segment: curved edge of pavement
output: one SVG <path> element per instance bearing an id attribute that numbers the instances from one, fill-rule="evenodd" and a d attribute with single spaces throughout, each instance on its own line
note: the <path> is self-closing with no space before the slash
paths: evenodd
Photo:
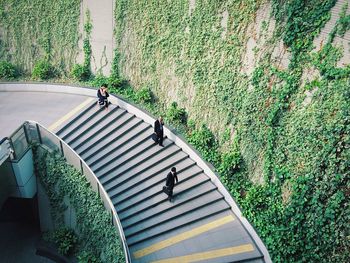
<path id="1" fill-rule="evenodd" d="M 184 138 L 173 129 L 168 126 L 165 126 L 164 133 L 170 139 L 193 159 L 197 164 L 207 174 L 231 207 L 231 209 L 241 222 L 246 230 L 252 238 L 261 252 L 264 256 L 264 261 L 268 263 L 272 262 L 267 249 L 253 227 L 243 215 L 238 206 L 224 185 L 220 181 L 218 176 L 214 171 L 214 167 L 203 160 L 198 152 L 185 142 Z M 39 83 L 8 82 L 0 82 L 0 92 L 47 92 L 62 93 L 83 95 L 91 97 L 96 97 L 96 89 L 86 87 L 63 84 Z M 145 121 L 151 125 L 153 125 L 155 118 L 153 117 L 147 112 L 119 97 L 111 94 L 110 101 Z"/>

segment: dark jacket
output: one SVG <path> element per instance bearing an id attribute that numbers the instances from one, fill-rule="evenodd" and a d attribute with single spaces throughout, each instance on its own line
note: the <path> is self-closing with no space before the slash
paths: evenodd
<path id="1" fill-rule="evenodd" d="M 178 178 L 176 173 L 174 174 L 171 173 L 173 172 L 169 172 L 167 176 L 166 183 L 167 188 L 171 190 L 174 188 L 175 182 L 175 180 L 177 184 L 178 182 Z"/>
<path id="2" fill-rule="evenodd" d="M 105 95 L 102 95 L 102 94 L 100 90 L 101 89 L 98 89 L 97 93 L 98 99 L 99 97 L 99 102 L 103 102 L 108 99 L 106 98 L 110 96 L 109 95 L 107 91 L 106 90 Z"/>
<path id="3" fill-rule="evenodd" d="M 157 135 L 159 137 L 163 137 L 163 125 L 165 124 L 161 123 L 160 122 L 158 119 L 155 122 L 154 127 L 154 131 Z"/>

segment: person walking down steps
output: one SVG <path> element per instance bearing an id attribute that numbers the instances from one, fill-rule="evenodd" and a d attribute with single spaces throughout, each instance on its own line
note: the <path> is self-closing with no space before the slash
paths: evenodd
<path id="1" fill-rule="evenodd" d="M 98 89 L 97 93 L 98 99 L 98 103 L 101 109 L 102 106 L 103 107 L 108 111 L 109 102 L 108 99 L 109 95 L 108 93 L 107 84 L 102 84 L 100 88 Z"/>
<path id="2" fill-rule="evenodd" d="M 159 144 L 159 146 L 163 147 L 163 134 L 164 136 L 163 127 L 164 123 L 162 117 L 158 117 L 160 118 L 156 120 L 154 124 L 154 129 L 155 139 L 154 137 L 155 142 Z"/>
<path id="3" fill-rule="evenodd" d="M 173 200 L 173 189 L 175 185 L 176 184 L 178 183 L 178 179 L 175 167 L 172 167 L 170 172 L 167 175 L 166 181 L 166 185 L 164 186 L 163 187 L 163 191 L 168 195 L 168 199 L 171 203 Z"/>

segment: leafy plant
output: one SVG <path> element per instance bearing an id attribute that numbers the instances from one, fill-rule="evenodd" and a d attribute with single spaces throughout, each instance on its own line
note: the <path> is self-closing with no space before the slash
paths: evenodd
<path id="1" fill-rule="evenodd" d="M 5 79 L 10 80 L 15 78 L 18 76 L 18 72 L 15 66 L 9 62 L 5 61 L 0 61 L 0 79 Z"/>
<path id="2" fill-rule="evenodd" d="M 152 92 L 149 87 L 144 87 L 142 88 L 136 92 L 136 100 L 141 103 L 146 104 L 152 103 L 154 99 L 153 96 Z"/>
<path id="3" fill-rule="evenodd" d="M 58 250 L 60 254 L 64 255 L 68 255 L 73 252 L 76 247 L 78 243 L 78 239 L 73 229 L 65 228 L 60 228 L 54 231 L 53 231 L 49 238 L 49 241 L 53 242 L 58 246 Z"/>
<path id="4" fill-rule="evenodd" d="M 17 65 L 19 70 L 24 73 L 30 75 L 33 70 L 33 66 L 37 61 L 38 57 L 42 57 L 51 62 L 59 73 L 63 75 L 69 74 L 75 61 L 78 48 L 80 8 L 80 1 L 72 0 L 59 0 L 52 2 L 44 0 L 19 1 L 13 0 L 8 0 L 4 1 L 0 1 L 0 25 L 2 32 L 0 47 L 0 60 L 5 60 Z"/>
<path id="5" fill-rule="evenodd" d="M 92 252 L 84 250 L 84 251 L 81 252 L 78 256 L 79 263 L 99 263 L 102 261 L 98 259 Z"/>
<path id="6" fill-rule="evenodd" d="M 32 78 L 36 80 L 47 80 L 55 76 L 55 71 L 51 63 L 45 60 L 39 60 L 34 66 L 32 73 Z"/>
<path id="7" fill-rule="evenodd" d="M 34 149 L 35 159 L 35 171 L 42 183 L 49 197 L 53 219 L 56 227 L 60 228 L 64 222 L 63 212 L 68 208 L 64 204 L 64 199 L 66 196 L 75 212 L 78 223 L 76 227 L 80 243 L 79 247 L 82 251 L 75 251 L 79 255 L 84 251 L 89 251 L 89 253 L 93 253 L 94 257 L 102 262 L 115 263 L 124 262 L 124 254 L 117 228 L 111 224 L 111 215 L 109 211 L 106 211 L 97 193 L 93 191 L 90 185 L 82 174 L 71 166 L 67 164 L 63 157 L 56 153 L 49 153 L 38 147 Z M 58 232 L 59 236 L 67 240 L 62 243 L 62 251 L 67 251 L 70 246 L 72 240 L 71 235 L 64 232 Z M 83 253 L 82 257 L 86 259 L 86 255 Z"/>
<path id="8" fill-rule="evenodd" d="M 90 79 L 91 75 L 91 73 L 89 69 L 83 65 L 77 64 L 76 63 L 73 67 L 71 74 L 71 77 L 74 79 L 78 81 L 86 81 Z"/>
<path id="9" fill-rule="evenodd" d="M 187 114 L 185 109 L 183 108 L 179 108 L 177 102 L 172 102 L 167 110 L 166 115 L 167 120 L 171 122 L 183 124 L 186 124 L 187 120 Z"/>

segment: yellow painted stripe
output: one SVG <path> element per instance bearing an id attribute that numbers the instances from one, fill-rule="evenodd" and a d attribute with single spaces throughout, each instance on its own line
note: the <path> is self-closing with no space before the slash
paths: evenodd
<path id="1" fill-rule="evenodd" d="M 93 98 L 89 98 L 75 108 L 73 109 L 65 115 L 50 126 L 49 126 L 48 130 L 52 131 L 55 129 L 70 118 L 78 112 L 80 111 L 87 105 L 94 100 Z"/>
<path id="2" fill-rule="evenodd" d="M 171 258 L 155 261 L 152 263 L 186 263 L 199 261 L 212 259 L 227 256 L 254 251 L 254 248 L 252 244 L 246 244 L 244 245 L 243 245 L 232 247 L 221 249 L 192 254 L 190 255 L 183 256 Z"/>
<path id="3" fill-rule="evenodd" d="M 136 258 L 140 258 L 159 250 L 172 245 L 193 237 L 225 224 L 226 224 L 234 220 L 234 217 L 231 215 L 224 217 L 193 229 L 180 234 L 152 245 L 143 249 L 137 251 L 133 253 L 134 257 Z"/>

